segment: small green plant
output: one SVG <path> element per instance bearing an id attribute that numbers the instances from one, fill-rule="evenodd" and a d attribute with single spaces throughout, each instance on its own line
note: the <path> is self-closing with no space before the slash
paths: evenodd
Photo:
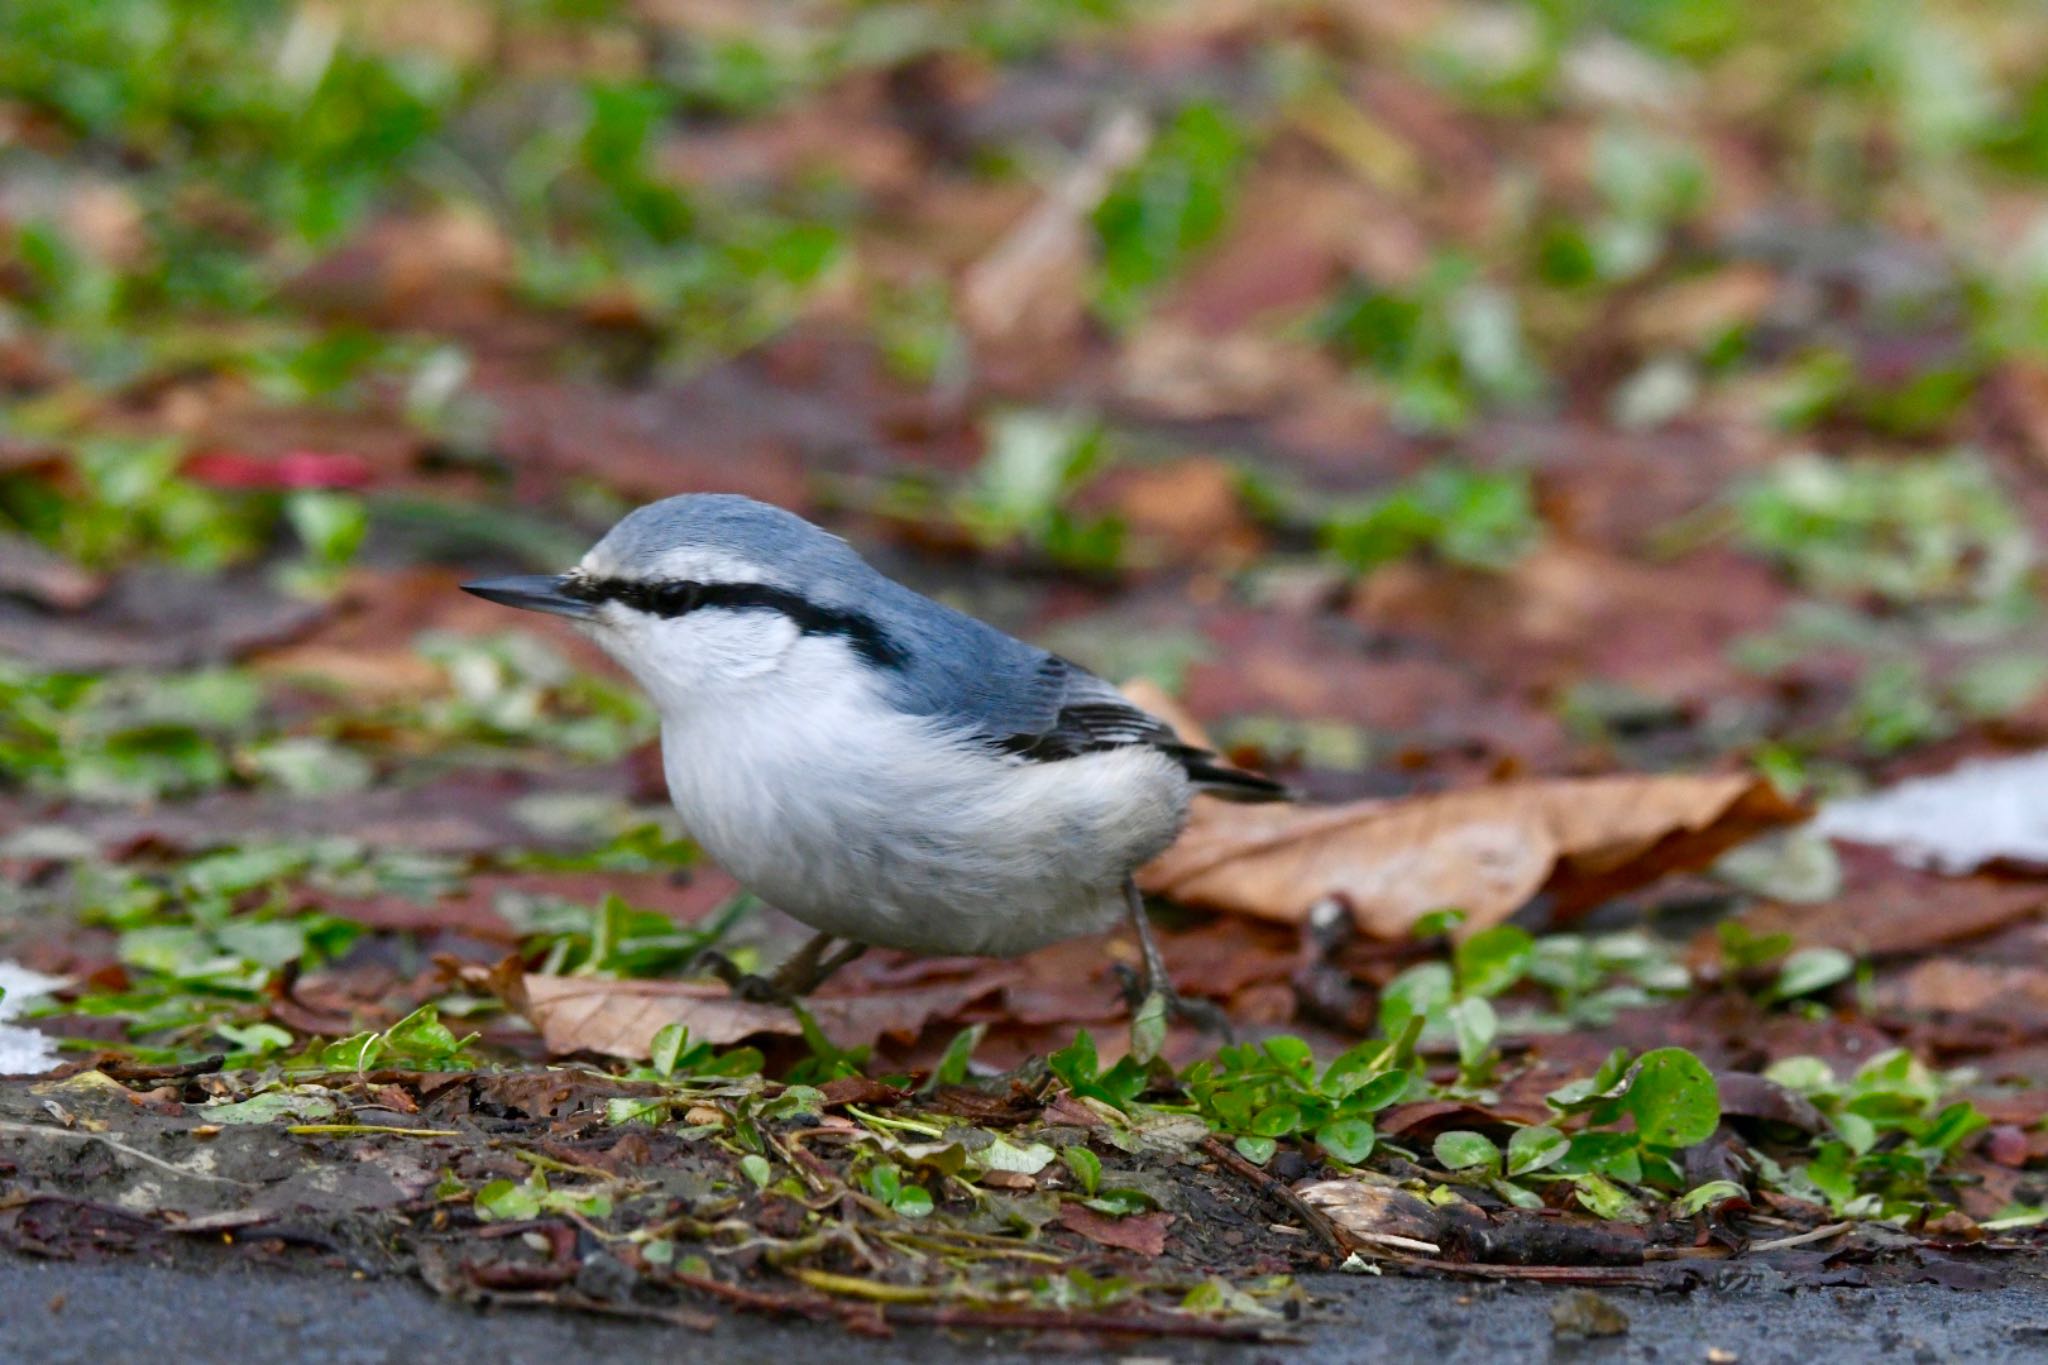
<path id="1" fill-rule="evenodd" d="M 1932 457 L 1834 460 L 1808 454 L 1779 462 L 1734 493 L 1738 533 L 1747 547 L 1784 565 L 1799 581 L 1817 591 L 1840 596 L 1868 596 L 1897 605 L 1934 604 L 1967 605 L 1995 602 L 2018 590 L 2034 561 L 2034 547 L 2023 519 L 1984 461 L 1967 452 Z"/>
<path id="2" fill-rule="evenodd" d="M 1518 471 L 1486 472 L 1439 465 L 1429 469 L 1405 485 L 1355 508 L 1340 509 L 1321 521 L 1321 540 L 1327 552 L 1352 572 L 1361 573 L 1417 555 L 1427 555 L 1459 566 L 1504 570 L 1536 546 L 1544 534 L 1535 513 L 1528 477 Z"/>
<path id="3" fill-rule="evenodd" d="M 1164 128 L 1139 163 L 1123 174 L 1093 215 L 1102 256 L 1094 295 L 1097 310 L 1114 325 L 1134 322 L 1148 295 L 1168 280 L 1192 253 L 1216 237 L 1227 219 L 1251 140 L 1232 114 L 1221 106 L 1203 103 L 1187 106 Z"/>
<path id="4" fill-rule="evenodd" d="M 1969 1102 L 1946 1100 L 1949 1082 L 1900 1048 L 1875 1056 L 1846 1081 L 1839 1080 L 1828 1064 L 1811 1057 L 1785 1059 L 1768 1068 L 1767 1077 L 1807 1097 L 1827 1119 L 1830 1131 L 1808 1161 L 1776 1172 L 1776 1184 L 1789 1191 L 1821 1200 L 1843 1216 L 1887 1219 L 1913 1216 L 1940 1202 L 1933 1182 L 1941 1167 L 1963 1142 L 1988 1126 L 1988 1119 Z"/>
<path id="5" fill-rule="evenodd" d="M 478 1218 L 484 1221 L 526 1221 L 547 1213 L 571 1213 L 593 1218 L 608 1216 L 612 1210 L 612 1196 L 603 1190 L 551 1188 L 544 1172 L 537 1168 L 524 1182 L 517 1182 L 507 1179 L 492 1180 L 477 1191 L 473 1202 Z"/>
<path id="6" fill-rule="evenodd" d="M 1218 1129 L 1235 1137 L 1240 1152 L 1257 1163 L 1269 1159 L 1279 1139 L 1312 1138 L 1331 1158 L 1353 1164 L 1363 1161 L 1376 1145 L 1372 1115 L 1408 1094 L 1415 1075 L 1402 1064 L 1402 1043 L 1369 1042 L 1345 1052 L 1325 1067 L 1318 1067 L 1309 1046 L 1297 1038 L 1281 1035 L 1258 1044 L 1224 1047 L 1213 1061 L 1198 1062 L 1183 1075 L 1182 1084 L 1199 1113 Z"/>
<path id="7" fill-rule="evenodd" d="M 1773 966 L 1777 968 L 1763 994 L 1767 1001 L 1787 1001 L 1819 992 L 1850 978 L 1855 972 L 1855 958 L 1838 948 L 1818 945 L 1795 949 L 1793 937 L 1783 932 L 1758 935 L 1736 920 L 1724 920 L 1715 927 L 1724 976 L 1732 980 L 1756 976 Z"/>
<path id="8" fill-rule="evenodd" d="M 1481 280 L 1469 260 L 1448 256 L 1439 258 L 1411 285 L 1396 288 L 1358 279 L 1341 292 L 1310 325 L 1314 336 L 1344 359 L 1382 380 L 1390 389 L 1394 418 L 1403 426 L 1422 431 L 1458 430 L 1486 404 L 1528 402 L 1542 392 L 1543 379 L 1526 349 L 1513 296 Z"/>
<path id="9" fill-rule="evenodd" d="M 610 895 L 595 909 L 563 902 L 551 902 L 527 906 L 517 916 L 533 930 L 521 945 L 523 954 L 538 961 L 537 971 L 561 975 L 647 977 L 671 974 L 720 941 L 751 905 L 746 898 L 734 897 L 700 925 L 684 928 L 662 913 L 634 908 L 616 895 Z"/>
<path id="10" fill-rule="evenodd" d="M 479 1036 L 473 1033 L 459 1038 L 441 1021 L 437 1004 L 427 1003 L 381 1032 L 362 1032 L 329 1043 L 315 1050 L 298 1064 L 322 1069 L 368 1071 L 382 1064 L 405 1066 L 423 1070 L 469 1069 L 478 1063 L 471 1049 Z"/>
<path id="11" fill-rule="evenodd" d="M 933 1213 L 935 1205 L 930 1191 L 920 1185 L 906 1182 L 900 1169 L 889 1161 L 881 1161 L 869 1168 L 864 1182 L 870 1194 L 899 1215 L 910 1218 L 925 1218 Z"/>
<path id="12" fill-rule="evenodd" d="M 1077 415 L 1019 409 L 994 416 L 988 424 L 987 450 L 958 506 L 958 515 L 979 538 L 992 545 L 1022 541 L 1060 564 L 1098 571 L 1115 567 L 1121 552 L 1124 528 L 1115 519 L 1085 519 L 1068 508 L 1069 499 L 1108 463 L 1108 446 L 1099 422 Z"/>

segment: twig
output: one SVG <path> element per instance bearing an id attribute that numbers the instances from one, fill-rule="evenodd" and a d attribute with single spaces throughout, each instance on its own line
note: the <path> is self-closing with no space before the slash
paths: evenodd
<path id="1" fill-rule="evenodd" d="M 1387 1264 L 1473 1278 L 1515 1280 L 1600 1287 L 1667 1287 L 1671 1282 L 1671 1276 L 1636 1266 L 1593 1266 L 1521 1265 L 1452 1261 L 1420 1257 L 1388 1258 Z"/>
<path id="2" fill-rule="evenodd" d="M 571 1290 L 506 1291 L 484 1290 L 477 1293 L 477 1302 L 486 1306 L 564 1308 L 627 1319 L 659 1321 L 698 1332 L 708 1332 L 716 1328 L 719 1320 L 713 1315 L 679 1308 L 664 1308 L 627 1301 L 614 1301 L 597 1298 Z"/>
<path id="3" fill-rule="evenodd" d="M 1298 1342 L 1299 1337 L 1277 1333 L 1265 1323 L 1172 1316 L 1142 1316 L 1047 1309 L 1003 1309 L 886 1305 L 881 1311 L 889 1324 L 1004 1330 L 1061 1330 L 1086 1333 L 1231 1340 L 1250 1340 L 1274 1343 Z"/>
<path id="4" fill-rule="evenodd" d="M 1821 1226 L 1800 1234 L 1780 1238 L 1769 1241 L 1750 1244 L 1746 1249 L 1747 1255 L 1787 1249 L 1827 1239 L 1850 1230 L 1855 1225 L 1851 1220 Z"/>
<path id="5" fill-rule="evenodd" d="M 284 1131 L 293 1136 L 322 1136 L 389 1135 L 429 1138 L 449 1138 L 463 1136 L 458 1130 L 433 1129 L 419 1129 L 390 1125 L 330 1123 L 289 1125 Z"/>
<path id="6" fill-rule="evenodd" d="M 1352 1230 L 1349 1234 L 1353 1239 L 1432 1257 L 1441 1256 L 1442 1249 L 1438 1244 L 1393 1234 Z"/>
<path id="7" fill-rule="evenodd" d="M 12 1121 L 0 1121 L 0 1134 L 103 1144 L 126 1156 L 174 1175 L 205 1182 L 250 1189 L 251 1183 L 189 1169 L 129 1146 L 104 1134 L 43 1126 Z"/>
<path id="8" fill-rule="evenodd" d="M 1341 1259 L 1348 1253 L 1328 1215 L 1312 1207 L 1293 1190 L 1238 1154 L 1213 1135 L 1203 1140 L 1203 1149 L 1226 1168 L 1251 1183 L 1261 1192 L 1284 1207 L 1314 1233 L 1330 1252 Z"/>

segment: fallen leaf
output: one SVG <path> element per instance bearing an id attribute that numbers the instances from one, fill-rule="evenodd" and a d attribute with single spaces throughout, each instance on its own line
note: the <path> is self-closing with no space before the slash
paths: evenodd
<path id="1" fill-rule="evenodd" d="M 1754 935 L 1789 934 L 1797 947 L 1834 947 L 1860 958 L 1916 955 L 1983 936 L 2037 914 L 2048 905 L 2048 890 L 2039 885 L 1981 875 L 1957 878 L 1908 868 L 1880 849 L 1846 846 L 1839 851 L 1844 883 L 1835 897 L 1820 905 L 1764 904 L 1742 914 L 1736 921 Z M 1711 930 L 1695 941 L 1690 954 L 1696 968 L 1717 965 L 1721 951 Z"/>
<path id="2" fill-rule="evenodd" d="M 1440 1212 L 1416 1196 L 1403 1190 L 1358 1179 L 1334 1179 L 1300 1183 L 1293 1187 L 1303 1202 L 1327 1215 L 1341 1238 L 1349 1247 L 1381 1250 L 1406 1242 L 1435 1247 L 1443 1229 Z M 1423 1246 L 1407 1246 L 1404 1250 L 1419 1251 Z"/>
<path id="3" fill-rule="evenodd" d="M 1445 907 L 1465 910 L 1462 935 L 1502 922 L 1542 890 L 1553 896 L 1558 913 L 1565 916 L 1675 871 L 1695 869 L 1758 832 L 1799 818 L 1801 812 L 1754 778 L 1731 776 L 1633 776 L 1524 782 L 1393 801 L 1365 801 L 1330 807 L 1298 805 L 1243 806 L 1202 797 L 1182 839 L 1139 874 L 1143 888 L 1179 902 L 1290 922 L 1301 922 L 1316 903 L 1335 897 L 1347 905 L 1362 933 L 1388 940 L 1405 938 L 1422 915 Z"/>
<path id="4" fill-rule="evenodd" d="M 611 980 L 465 967 L 459 973 L 465 984 L 495 993 L 535 1025 L 551 1055 L 591 1052 L 632 1060 L 646 1060 L 655 1034 L 670 1023 L 684 1026 L 693 1040 L 723 1046 L 761 1035 L 802 1036 L 796 1015 L 786 1007 L 736 998 L 721 984 L 650 980 Z M 997 965 L 964 980 L 883 993 L 810 997 L 804 1004 L 828 1038 L 844 1048 L 870 1045 L 885 1035 L 915 1033 L 932 1020 L 952 1017 L 967 1005 L 1000 989 L 1010 978 L 1009 970 Z"/>
<path id="5" fill-rule="evenodd" d="M 0 593 L 18 594 L 47 607 L 66 612 L 83 610 L 105 590 L 106 580 L 56 555 L 24 537 L 0 533 Z"/>
<path id="6" fill-rule="evenodd" d="M 114 669 L 174 669 L 226 661 L 293 638 L 308 630 L 326 612 L 324 605 L 274 592 L 259 573 L 247 572 L 208 577 L 157 567 L 119 576 L 78 611 L 58 615 L 0 596 L 0 652 L 28 658 L 46 670 L 87 672 Z"/>
<path id="7" fill-rule="evenodd" d="M 2029 1023 L 2048 1018 L 2048 969 L 2022 963 L 1989 963 L 1943 958 L 1923 962 L 1896 976 L 1878 982 L 1873 989 L 1873 1004 L 1878 1008 L 1918 1014 L 1989 1015 L 2008 1023 Z"/>
<path id="8" fill-rule="evenodd" d="M 1171 1212 L 1159 1211 L 1119 1218 L 1103 1214 L 1075 1202 L 1061 1206 L 1059 1221 L 1063 1226 L 1098 1244 L 1152 1257 L 1164 1255 L 1166 1229 L 1175 1216 Z"/>

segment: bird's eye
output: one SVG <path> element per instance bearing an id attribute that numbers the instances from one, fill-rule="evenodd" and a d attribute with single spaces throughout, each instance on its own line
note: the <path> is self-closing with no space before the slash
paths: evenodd
<path id="1" fill-rule="evenodd" d="M 673 617 L 685 614 L 693 610 L 700 604 L 702 597 L 702 584 L 690 581 L 677 581 L 663 585 L 658 597 L 658 610 L 661 615 Z"/>

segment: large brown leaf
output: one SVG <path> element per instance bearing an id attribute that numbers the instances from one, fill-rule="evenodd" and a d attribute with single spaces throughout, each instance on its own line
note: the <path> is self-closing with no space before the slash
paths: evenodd
<path id="1" fill-rule="evenodd" d="M 1392 801 L 1364 801 L 1335 806 L 1238 805 L 1202 797 L 1181 840 L 1139 874 L 1144 889 L 1178 901 L 1282 921 L 1300 922 L 1317 902 L 1336 897 L 1347 905 L 1361 931 L 1384 940 L 1406 937 L 1419 917 L 1444 907 L 1464 910 L 1466 934 L 1505 920 L 1540 891 L 1549 891 L 1560 914 L 1568 914 L 1677 870 L 1697 868 L 1762 830 L 1802 818 L 1803 812 L 1762 783 L 1742 775 L 1625 776 L 1527 781 Z M 1134 698 L 1171 719 L 1178 719 L 1157 694 L 1133 688 Z"/>
<path id="2" fill-rule="evenodd" d="M 802 1029 L 794 1013 L 783 1006 L 737 999 L 722 985 L 678 981 L 612 980 L 518 972 L 516 965 L 492 970 L 470 967 L 460 971 L 464 983 L 494 992 L 536 1026 L 551 1056 L 590 1052 L 633 1060 L 647 1059 L 654 1036 L 667 1024 L 683 1024 L 692 1040 L 723 1046 L 761 1035 L 800 1036 Z M 858 995 L 812 997 L 804 1003 L 825 1034 L 841 1047 L 873 1044 L 885 1034 L 914 1034 L 932 1020 L 949 1018 L 973 1002 L 999 990 L 1013 978 L 1011 969 L 997 966 L 960 980 Z"/>

